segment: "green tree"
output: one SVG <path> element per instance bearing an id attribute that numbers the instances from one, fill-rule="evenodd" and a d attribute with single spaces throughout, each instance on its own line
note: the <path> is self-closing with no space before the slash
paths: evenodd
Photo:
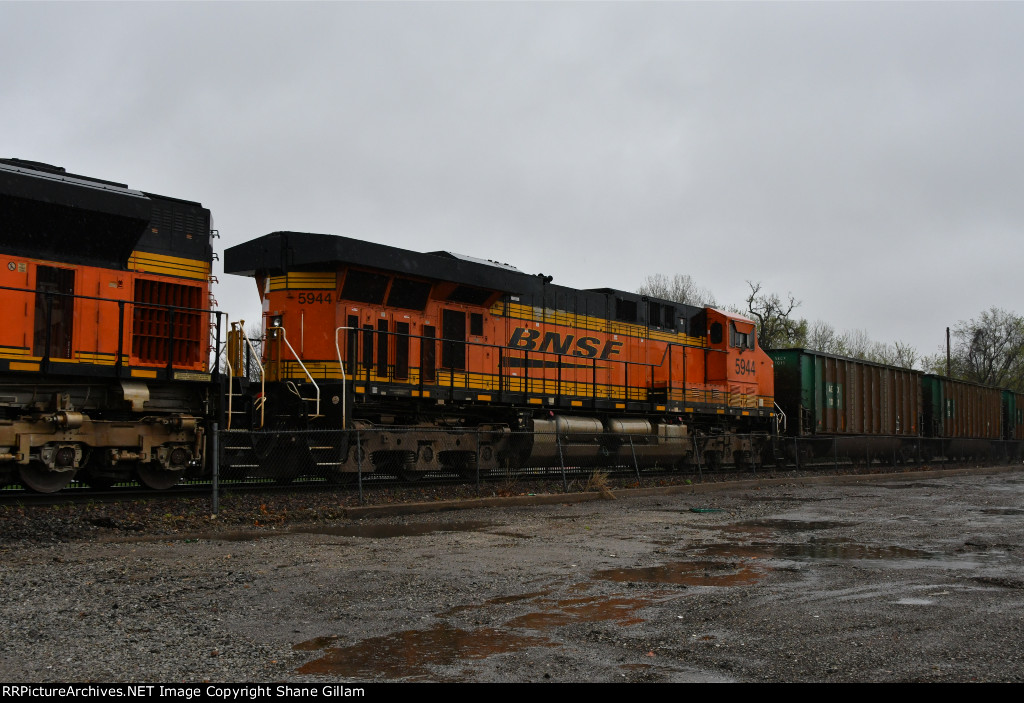
<path id="1" fill-rule="evenodd" d="M 1007 388 L 1024 393 L 1024 318 L 1016 314 L 993 306 L 975 318 L 957 323 L 952 332 L 950 375 L 954 378 L 981 384 Z M 939 353 L 924 359 L 925 370 L 946 375 L 946 354 Z"/>

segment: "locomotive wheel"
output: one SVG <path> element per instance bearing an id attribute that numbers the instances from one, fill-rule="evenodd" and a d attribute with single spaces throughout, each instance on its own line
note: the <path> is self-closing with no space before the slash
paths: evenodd
<path id="1" fill-rule="evenodd" d="M 177 484 L 184 475 L 184 469 L 174 471 L 166 470 L 158 462 L 149 462 L 145 463 L 139 463 L 136 468 L 136 477 L 143 486 L 152 490 L 165 490 L 170 488 Z"/>
<path id="2" fill-rule="evenodd" d="M 53 493 L 62 489 L 72 480 L 76 473 L 75 469 L 70 469 L 63 471 L 53 471 L 40 461 L 32 460 L 27 464 L 19 466 L 19 474 L 22 485 L 32 491 L 39 493 Z"/>

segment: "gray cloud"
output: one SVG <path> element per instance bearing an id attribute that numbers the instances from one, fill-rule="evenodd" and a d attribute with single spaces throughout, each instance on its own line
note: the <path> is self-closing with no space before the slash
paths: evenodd
<path id="1" fill-rule="evenodd" d="M 1014 3 L 411 3 L 255 3 L 88 4 L 0 3 L 0 87 L 3 155 L 49 161 L 136 187 L 201 201 L 212 209 L 226 246 L 279 228 L 331 232 L 422 250 L 451 249 L 549 273 L 566 286 L 636 288 L 648 272 L 689 273 L 724 301 L 741 302 L 747 278 L 804 300 L 802 315 L 827 320 L 839 329 L 866 328 L 878 340 L 903 339 L 930 353 L 941 344 L 944 327 L 994 304 L 1023 312 L 1015 287 L 1019 256 L 1021 142 L 1024 6 Z M 221 277 L 221 305 L 254 317 L 252 284 Z"/>

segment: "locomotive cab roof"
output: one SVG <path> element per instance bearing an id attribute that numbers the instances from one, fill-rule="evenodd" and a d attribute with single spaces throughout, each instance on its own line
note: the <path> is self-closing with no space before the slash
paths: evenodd
<path id="1" fill-rule="evenodd" d="M 224 268 L 226 273 L 249 276 L 286 274 L 290 271 L 323 270 L 324 266 L 351 265 L 433 280 L 447 281 L 505 293 L 526 293 L 539 290 L 542 282 L 539 277 L 523 273 L 509 266 L 443 252 L 423 253 L 337 235 L 280 231 L 225 249 Z"/>

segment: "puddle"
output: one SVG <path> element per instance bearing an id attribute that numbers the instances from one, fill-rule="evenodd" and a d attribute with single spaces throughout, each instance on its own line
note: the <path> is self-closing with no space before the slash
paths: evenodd
<path id="1" fill-rule="evenodd" d="M 823 530 L 856 526 L 859 523 L 836 521 L 806 521 L 791 519 L 757 519 L 740 522 L 725 529 L 730 530 L 736 530 L 748 527 L 768 528 L 780 531 L 794 531 L 798 532 Z"/>
<path id="2" fill-rule="evenodd" d="M 335 526 L 323 525 L 295 528 L 288 531 L 293 533 L 312 534 L 366 538 L 389 538 L 411 536 L 421 536 L 441 532 L 464 532 L 477 531 L 491 526 L 495 523 L 480 521 L 465 521 L 448 523 L 420 523 L 393 525 L 376 525 L 354 524 Z"/>
<path id="3" fill-rule="evenodd" d="M 914 559 L 935 559 L 936 555 L 926 551 L 895 546 L 883 546 L 859 544 L 844 538 L 816 538 L 804 543 L 761 543 L 743 546 L 729 544 L 705 545 L 696 549 L 709 555 L 722 558 L 737 557 L 747 558 L 818 559 L 873 560 Z"/>
<path id="4" fill-rule="evenodd" d="M 692 586 L 711 586 L 722 587 L 754 584 L 764 576 L 763 571 L 732 562 L 686 561 L 650 567 L 601 570 L 595 573 L 596 578 L 618 582 L 645 582 Z"/>
<path id="5" fill-rule="evenodd" d="M 521 539 L 533 539 L 535 535 L 528 534 L 524 534 L 511 531 L 493 531 L 489 533 L 498 536 L 504 536 Z"/>
<path id="6" fill-rule="evenodd" d="M 612 621 L 623 626 L 642 623 L 643 619 L 636 615 L 635 611 L 652 605 L 655 601 L 648 598 L 634 598 L 594 596 L 562 600 L 553 604 L 553 609 L 542 612 L 529 613 L 506 622 L 506 626 L 536 629 L 542 629 L 582 622 Z"/>
<path id="7" fill-rule="evenodd" d="M 560 646 L 547 639 L 534 636 L 524 636 L 497 629 L 461 630 L 443 624 L 427 630 L 409 630 L 366 640 L 348 647 L 326 649 L 324 656 L 298 668 L 295 673 L 361 678 L 378 677 L 396 679 L 428 678 L 431 674 L 429 665 L 452 665 L 466 659 L 483 659 L 492 655 L 509 653 L 532 647 L 545 646 L 549 647 Z"/>
<path id="8" fill-rule="evenodd" d="M 1024 509 L 1014 508 L 991 508 L 987 509 L 980 510 L 981 513 L 991 515 L 1024 515 Z"/>
<path id="9" fill-rule="evenodd" d="M 892 484 L 867 484 L 874 488 L 883 488 L 896 490 L 901 489 L 926 488 L 939 489 L 948 489 L 952 487 L 950 485 L 922 482 L 914 482 L 916 483 Z"/>

